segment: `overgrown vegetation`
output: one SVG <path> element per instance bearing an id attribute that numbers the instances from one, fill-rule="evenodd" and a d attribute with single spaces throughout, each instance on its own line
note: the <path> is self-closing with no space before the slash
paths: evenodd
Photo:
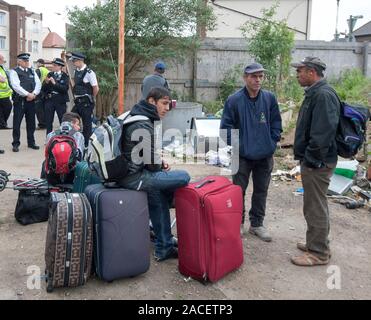
<path id="1" fill-rule="evenodd" d="M 251 56 L 258 62 L 262 64 L 267 71 L 266 73 L 267 79 L 267 88 L 277 93 L 282 89 L 289 77 L 290 73 L 291 52 L 294 46 L 294 32 L 289 29 L 286 20 L 276 21 L 275 18 L 277 9 L 280 5 L 278 0 L 271 8 L 262 10 L 262 18 L 255 21 L 247 21 L 241 28 L 247 43 L 247 49 Z"/>
<path id="2" fill-rule="evenodd" d="M 364 76 L 359 69 L 349 69 L 344 71 L 343 71 L 338 79 L 331 79 L 330 82 L 334 87 L 338 94 L 341 100 L 351 103 L 365 105 L 365 106 L 369 105 L 369 99 L 368 95 L 371 91 L 371 79 Z"/>

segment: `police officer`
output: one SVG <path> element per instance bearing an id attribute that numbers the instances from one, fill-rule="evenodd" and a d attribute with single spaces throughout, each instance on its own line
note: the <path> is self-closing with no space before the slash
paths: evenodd
<path id="1" fill-rule="evenodd" d="M 85 146 L 88 146 L 89 139 L 92 133 L 92 124 L 93 112 L 95 105 L 95 99 L 99 91 L 99 88 L 96 75 L 85 63 L 86 56 L 80 53 L 72 53 L 70 59 L 73 63 L 75 67 L 74 80 L 74 86 L 73 90 L 75 106 L 72 110 L 72 112 L 79 114 L 82 119 L 83 125 L 83 133 L 85 140 Z"/>
<path id="2" fill-rule="evenodd" d="M 61 70 L 65 65 L 64 61 L 59 58 L 55 58 L 52 63 L 53 71 L 47 74 L 46 78 L 42 87 L 42 91 L 44 95 L 45 99 L 45 119 L 47 131 L 47 135 L 53 131 L 54 114 L 57 113 L 58 118 L 60 125 L 62 122 L 62 116 L 66 113 L 67 107 L 66 103 L 69 101 L 68 95 L 69 85 L 69 76 Z"/>
<path id="3" fill-rule="evenodd" d="M 8 74 L 7 71 L 4 66 L 5 62 L 4 56 L 0 54 L 0 130 L 5 129 L 9 129 L 7 123 L 8 120 L 11 113 L 12 107 L 12 103 L 10 99 L 10 96 L 11 98 L 13 92 L 9 84 Z"/>
<path id="4" fill-rule="evenodd" d="M 38 121 L 38 128 L 41 129 L 45 129 L 46 127 L 45 112 L 45 102 L 43 93 L 42 91 L 35 101 L 35 105 L 36 117 Z M 45 61 L 42 59 L 38 59 L 36 63 L 37 68 L 36 71 L 42 85 L 43 85 L 46 78 L 49 72 L 49 71 L 45 66 Z"/>
<path id="5" fill-rule="evenodd" d="M 41 89 L 41 82 L 35 71 L 29 67 L 29 62 L 30 54 L 26 53 L 22 53 L 17 56 L 17 61 L 18 67 L 10 71 L 10 81 L 14 91 L 13 100 L 14 106 L 13 129 L 13 152 L 19 152 L 20 140 L 20 129 L 23 118 L 25 115 L 26 121 L 27 137 L 28 147 L 37 151 L 40 147 L 35 144 L 34 131 L 35 133 L 35 100 Z"/>

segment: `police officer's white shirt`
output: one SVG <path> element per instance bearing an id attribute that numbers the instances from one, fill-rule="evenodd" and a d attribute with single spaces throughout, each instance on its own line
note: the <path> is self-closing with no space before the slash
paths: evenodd
<path id="1" fill-rule="evenodd" d="M 94 86 L 98 86 L 98 83 L 96 75 L 94 71 L 90 69 L 90 72 L 87 72 L 83 80 L 84 83 L 90 83 L 90 85 L 94 87 Z M 81 69 L 77 69 L 78 71 L 82 71 L 86 69 L 87 67 L 87 65 L 84 65 Z"/>
<path id="2" fill-rule="evenodd" d="M 25 89 L 21 87 L 20 80 L 16 71 L 15 70 L 11 70 L 9 74 L 10 81 L 13 89 L 17 93 L 22 97 L 26 97 L 30 92 L 26 91 Z M 36 84 L 35 88 L 33 92 L 35 95 L 39 95 L 41 90 L 41 83 L 39 78 L 36 72 L 34 70 L 35 84 Z M 19 67 L 22 71 L 26 71 L 26 69 Z"/>

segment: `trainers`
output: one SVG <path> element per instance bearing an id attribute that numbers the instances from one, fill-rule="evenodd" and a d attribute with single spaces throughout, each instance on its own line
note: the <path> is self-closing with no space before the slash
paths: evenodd
<path id="1" fill-rule="evenodd" d="M 175 247 L 173 248 L 172 249 L 168 255 L 163 258 L 158 258 L 160 257 L 155 256 L 155 260 L 158 262 L 162 262 L 169 259 L 178 259 L 178 249 L 176 249 Z"/>
<path id="2" fill-rule="evenodd" d="M 272 237 L 270 235 L 268 231 L 265 227 L 261 226 L 261 227 L 254 228 L 256 227 L 250 227 L 249 232 L 250 233 L 257 236 L 258 237 L 262 240 L 266 242 L 270 242 L 272 241 Z"/>

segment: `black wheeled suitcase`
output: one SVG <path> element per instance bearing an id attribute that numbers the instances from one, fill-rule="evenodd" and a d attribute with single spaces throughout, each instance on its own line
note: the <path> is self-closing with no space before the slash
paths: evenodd
<path id="1" fill-rule="evenodd" d="M 90 276 L 92 263 L 93 251 L 93 226 L 92 213 L 90 205 L 85 194 L 57 193 L 51 193 L 51 202 L 48 226 L 45 252 L 47 292 L 52 292 L 54 288 L 65 287 L 77 287 L 85 284 Z"/>
<path id="2" fill-rule="evenodd" d="M 98 277 L 104 281 L 111 282 L 118 279 L 136 276 L 147 272 L 150 266 L 150 245 L 149 218 L 147 194 L 143 192 L 132 191 L 123 189 L 108 189 L 101 185 L 93 185 L 87 187 L 85 191 L 92 207 L 94 224 L 94 258 L 95 270 Z"/>

